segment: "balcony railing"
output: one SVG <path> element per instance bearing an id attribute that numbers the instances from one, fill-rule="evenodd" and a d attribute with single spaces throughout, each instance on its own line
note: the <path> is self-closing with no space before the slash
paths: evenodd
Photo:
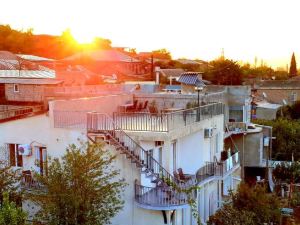
<path id="1" fill-rule="evenodd" d="M 206 164 L 197 171 L 196 176 L 197 182 L 198 184 L 212 177 L 217 176 L 222 176 L 222 164 L 218 164 L 217 162 L 206 162 Z"/>
<path id="2" fill-rule="evenodd" d="M 222 103 L 214 103 L 190 109 L 175 111 L 176 112 L 155 114 L 147 113 L 122 113 L 118 112 L 114 113 L 114 120 L 116 124 L 124 130 L 145 131 L 167 132 L 176 129 L 184 127 L 203 120 L 211 118 L 214 116 L 223 114 L 224 109 Z"/>
<path id="3" fill-rule="evenodd" d="M 246 123 L 242 122 L 229 122 L 226 124 L 225 133 L 225 138 L 226 138 L 233 134 L 239 134 L 243 133 L 247 131 L 247 127 Z"/>
<path id="4" fill-rule="evenodd" d="M 137 184 L 135 184 L 135 198 L 136 202 L 144 206 L 153 207 L 168 207 L 166 208 L 184 206 L 182 205 L 188 204 L 188 197 L 186 193 L 175 190 L 174 188 L 169 186 L 161 187 L 147 187 Z"/>
<path id="5" fill-rule="evenodd" d="M 232 169 L 236 168 L 236 166 L 240 164 L 240 159 L 239 152 L 236 152 L 236 153 L 230 156 L 230 157 L 223 161 L 222 166 L 223 176 L 227 175 Z"/>
<path id="6" fill-rule="evenodd" d="M 39 183 L 39 182 L 35 180 L 33 176 L 30 174 L 23 174 L 22 176 L 21 185 L 22 189 L 27 190 L 44 190 L 44 186 Z"/>

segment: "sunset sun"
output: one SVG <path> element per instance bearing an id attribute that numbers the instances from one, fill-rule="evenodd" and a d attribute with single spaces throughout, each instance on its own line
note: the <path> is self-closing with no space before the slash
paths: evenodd
<path id="1" fill-rule="evenodd" d="M 90 32 L 82 31 L 72 31 L 72 33 L 75 39 L 79 44 L 83 44 L 92 43 L 94 40 L 95 36 L 89 33 Z"/>

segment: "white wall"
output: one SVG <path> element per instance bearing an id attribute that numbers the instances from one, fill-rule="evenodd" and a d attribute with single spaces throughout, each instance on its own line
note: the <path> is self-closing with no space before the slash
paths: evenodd
<path id="1" fill-rule="evenodd" d="M 36 116 L 3 123 L 0 123 L 0 147 L 7 143 L 29 144 L 33 142 L 33 145 L 42 144 L 47 147 L 48 155 L 54 157 L 58 157 L 63 155 L 67 146 L 72 143 L 78 144 L 78 138 L 86 141 L 86 135 L 84 130 L 58 129 L 52 127 L 49 117 L 45 115 Z M 120 169 L 120 177 L 125 178 L 126 183 L 128 184 L 123 195 L 125 202 L 124 208 L 119 213 L 116 217 L 112 219 L 112 225 L 131 225 L 152 224 L 163 225 L 163 217 L 161 211 L 146 210 L 138 207 L 137 206 L 134 199 L 134 179 L 140 179 L 140 174 L 139 169 L 126 158 L 125 155 L 120 154 L 111 149 L 110 151 L 117 154 L 117 158 L 115 164 L 116 169 Z M 34 154 L 30 157 L 24 157 L 23 161 L 26 166 L 24 169 L 30 169 L 33 165 Z"/>
<path id="2" fill-rule="evenodd" d="M 178 140 L 178 167 L 183 168 L 184 173 L 191 174 L 195 174 L 200 167 L 204 166 L 205 162 L 213 161 L 215 155 L 217 159 L 220 159 L 220 153 L 223 148 L 223 117 L 217 117 L 209 120 L 202 121 L 203 125 L 203 129 L 200 130 L 188 136 L 183 137 Z M 204 128 L 208 128 L 210 127 L 214 127 L 213 136 L 210 138 L 204 138 Z M 218 138 L 218 146 L 216 144 L 216 138 Z M 217 146 L 219 150 L 216 150 Z M 215 135 L 218 134 L 218 137 Z"/>

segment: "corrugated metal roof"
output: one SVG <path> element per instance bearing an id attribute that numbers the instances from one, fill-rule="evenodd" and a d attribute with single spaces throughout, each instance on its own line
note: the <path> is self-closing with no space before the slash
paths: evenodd
<path id="1" fill-rule="evenodd" d="M 52 84 L 58 84 L 63 82 L 62 80 L 50 79 L 43 79 L 27 78 L 0 78 L 0 83 L 3 84 L 35 84 L 39 85 Z"/>
<path id="2" fill-rule="evenodd" d="M 56 60 L 52 59 L 36 56 L 32 55 L 18 54 L 16 55 L 20 57 L 20 58 L 32 61 L 54 61 Z"/>
<path id="3" fill-rule="evenodd" d="M 53 70 L 15 70 L 0 70 L 0 78 L 55 78 L 55 71 Z"/>
<path id="4" fill-rule="evenodd" d="M 183 83 L 188 85 L 192 85 L 200 87 L 202 87 L 206 86 L 202 79 L 199 78 L 199 75 L 202 73 L 192 72 L 187 72 L 189 73 L 184 73 L 179 77 L 178 82 Z"/>

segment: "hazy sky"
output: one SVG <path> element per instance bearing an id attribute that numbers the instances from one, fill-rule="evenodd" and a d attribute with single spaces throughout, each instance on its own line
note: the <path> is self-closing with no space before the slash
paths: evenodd
<path id="1" fill-rule="evenodd" d="M 80 40 L 88 40 L 95 36 L 103 37 L 112 40 L 113 46 L 123 46 L 137 48 L 138 52 L 162 48 L 168 48 L 174 57 L 198 58 L 208 60 L 213 59 L 220 55 L 221 49 L 224 48 L 226 57 L 238 60 L 253 62 L 256 55 L 260 63 L 261 58 L 274 65 L 285 66 L 289 61 L 293 51 L 300 56 L 300 0 L 294 0 L 155 0 L 86 0 L 82 1 L 76 0 L 1 0 L 0 24 L 10 24 L 13 28 L 24 29 L 32 27 L 35 33 L 61 34 L 66 28 L 70 28 L 76 38 Z"/>

